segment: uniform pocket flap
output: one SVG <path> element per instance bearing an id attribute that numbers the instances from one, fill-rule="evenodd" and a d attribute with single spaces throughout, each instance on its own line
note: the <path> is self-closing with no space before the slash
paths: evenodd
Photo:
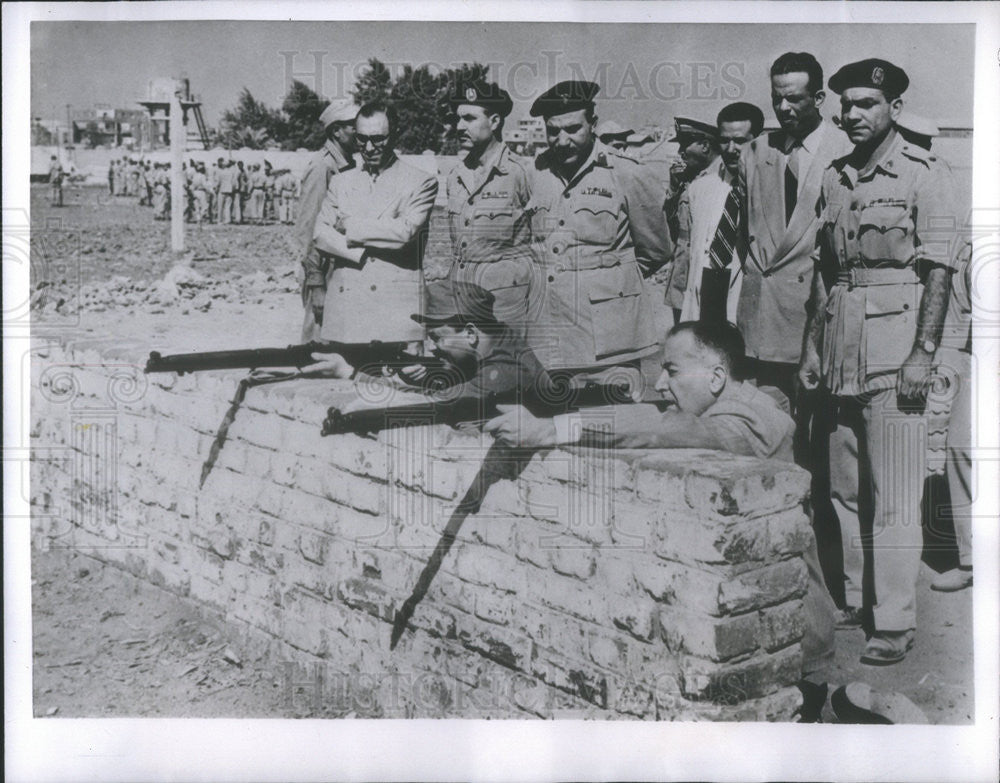
<path id="1" fill-rule="evenodd" d="M 892 315 L 897 315 L 912 311 L 916 314 L 920 292 L 919 286 L 908 285 L 904 286 L 869 286 L 866 291 L 865 314 L 869 318 Z"/>
<path id="2" fill-rule="evenodd" d="M 596 303 L 621 298 L 639 296 L 642 291 L 642 279 L 637 273 L 633 275 L 614 276 L 619 279 L 607 279 L 597 278 L 591 283 L 588 293 L 589 302 Z"/>
<path id="3" fill-rule="evenodd" d="M 908 211 L 905 205 L 883 205 L 865 208 L 860 214 L 859 235 L 865 231 L 874 230 L 884 234 L 891 230 L 896 229 L 905 233 L 908 227 L 907 223 Z"/>

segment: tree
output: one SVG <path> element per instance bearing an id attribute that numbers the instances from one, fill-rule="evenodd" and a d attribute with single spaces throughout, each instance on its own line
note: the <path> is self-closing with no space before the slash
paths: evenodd
<path id="1" fill-rule="evenodd" d="M 287 135 L 282 141 L 282 148 L 292 150 L 300 148 L 317 149 L 324 143 L 325 138 L 324 129 L 319 125 L 318 118 L 328 103 L 305 84 L 293 79 L 291 87 L 282 104 L 282 110 L 287 118 Z"/>
<path id="2" fill-rule="evenodd" d="M 252 149 L 263 149 L 269 140 L 281 142 L 287 135 L 287 121 L 280 110 L 268 108 L 265 104 L 254 98 L 245 86 L 239 96 L 237 107 L 224 112 L 220 129 L 222 140 L 225 146 L 230 149 L 246 146 Z"/>
<path id="3" fill-rule="evenodd" d="M 381 97 L 395 107 L 399 120 L 399 135 L 396 149 L 405 154 L 419 154 L 427 150 L 452 154 L 458 149 L 453 136 L 453 120 L 448 99 L 458 85 L 487 76 L 488 66 L 481 64 L 464 64 L 456 69 L 434 74 L 426 64 L 415 68 L 405 64 L 394 81 L 388 68 L 378 59 L 372 58 L 367 69 L 358 77 L 353 93 L 359 104 Z"/>

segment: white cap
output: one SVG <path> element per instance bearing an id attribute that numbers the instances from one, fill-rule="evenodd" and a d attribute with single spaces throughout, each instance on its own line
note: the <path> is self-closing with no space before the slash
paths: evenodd
<path id="1" fill-rule="evenodd" d="M 360 107 L 352 101 L 347 99 L 339 99 L 330 102 L 320 115 L 319 119 L 324 128 L 336 122 L 353 122 L 357 117 Z"/>
<path id="2" fill-rule="evenodd" d="M 937 125 L 932 121 L 924 117 L 907 112 L 902 112 L 896 121 L 896 125 L 919 135 L 930 137 L 935 137 L 940 135 L 940 131 Z"/>

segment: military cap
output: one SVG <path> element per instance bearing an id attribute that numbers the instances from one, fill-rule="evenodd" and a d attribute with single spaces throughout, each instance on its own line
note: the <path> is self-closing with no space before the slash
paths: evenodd
<path id="1" fill-rule="evenodd" d="M 320 115 L 319 120 L 323 126 L 325 128 L 334 123 L 341 122 L 353 122 L 357 117 L 360 107 L 352 101 L 347 99 L 339 99 L 330 102 Z"/>
<path id="2" fill-rule="evenodd" d="M 560 82 L 547 90 L 535 100 L 530 109 L 530 117 L 548 117 L 588 108 L 593 106 L 595 97 L 600 89 L 598 84 L 587 81 L 568 80 Z"/>
<path id="3" fill-rule="evenodd" d="M 829 89 L 840 95 L 847 89 L 854 87 L 872 88 L 882 90 L 886 95 L 898 96 L 905 92 L 909 84 L 909 79 L 903 70 L 888 61 L 876 58 L 872 58 L 844 65 L 828 80 Z"/>
<path id="4" fill-rule="evenodd" d="M 410 315 L 415 322 L 431 326 L 454 323 L 492 324 L 496 322 L 493 310 L 495 297 L 490 291 L 474 283 L 455 282 L 446 279 L 429 282 L 425 288 L 424 313 Z"/>
<path id="5" fill-rule="evenodd" d="M 611 139 L 626 139 L 633 130 L 624 128 L 616 122 L 612 120 L 608 120 L 597 126 L 596 133 L 597 137 L 602 141 L 607 141 Z"/>
<path id="6" fill-rule="evenodd" d="M 932 137 L 940 136 L 940 131 L 937 125 L 931 120 L 904 110 L 896 120 L 895 123 L 898 127 L 904 129 L 921 136 Z"/>
<path id="7" fill-rule="evenodd" d="M 675 133 L 674 140 L 682 144 L 688 144 L 695 141 L 702 140 L 715 141 L 717 136 L 717 127 L 711 124 L 692 119 L 680 117 L 676 117 L 674 121 L 675 123 Z"/>
<path id="8" fill-rule="evenodd" d="M 508 116 L 513 108 L 512 100 L 508 92 L 494 83 L 477 80 L 456 85 L 456 90 L 449 96 L 449 103 L 454 110 L 461 105 L 472 105 L 479 106 L 492 113 L 498 114 L 502 117 Z"/>

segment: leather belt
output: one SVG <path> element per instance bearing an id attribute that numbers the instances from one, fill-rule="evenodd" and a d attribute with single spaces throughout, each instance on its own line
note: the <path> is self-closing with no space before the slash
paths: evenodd
<path id="1" fill-rule="evenodd" d="M 914 270 L 908 268 L 904 269 L 894 268 L 862 268 L 857 267 L 844 270 L 839 270 L 836 282 L 851 287 L 879 286 L 883 285 L 916 284 L 920 283 L 920 279 Z"/>

